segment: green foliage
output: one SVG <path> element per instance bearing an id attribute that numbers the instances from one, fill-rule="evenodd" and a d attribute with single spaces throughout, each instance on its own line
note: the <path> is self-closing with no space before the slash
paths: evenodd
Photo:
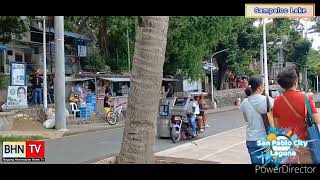
<path id="1" fill-rule="evenodd" d="M 9 83 L 9 77 L 4 75 L 5 74 L 0 73 L 0 90 L 7 87 Z"/>
<path id="2" fill-rule="evenodd" d="M 4 44 L 6 44 L 13 40 L 14 37 L 18 39 L 21 39 L 21 35 L 29 29 L 30 22 L 28 18 L 24 16 L 25 17 L 19 16 L 0 16 L 0 42 Z"/>
<path id="3" fill-rule="evenodd" d="M 127 31 L 129 35 L 129 49 L 130 61 L 132 61 L 134 47 L 135 31 L 136 17 L 132 16 L 66 16 L 65 26 L 66 30 L 89 35 L 93 38 L 93 42 L 91 45 L 93 48 L 98 46 L 101 58 L 103 57 L 104 61 L 103 62 L 110 67 L 112 71 L 116 72 L 123 71 L 127 71 L 128 69 Z M 98 67 L 101 66 L 100 61 L 94 61 L 88 60 L 91 62 L 98 62 L 92 66 Z"/>
<path id="4" fill-rule="evenodd" d="M 307 63 L 310 77 L 311 76 L 315 76 L 320 74 L 320 53 L 318 51 L 311 49 L 308 54 L 307 61 Z"/>
<path id="5" fill-rule="evenodd" d="M 12 135 L 8 136 L 0 136 L 0 143 L 1 145 L 3 141 L 15 142 L 18 141 L 18 142 L 21 141 L 28 141 L 37 140 L 41 140 L 45 139 L 44 137 L 40 136 L 21 136 Z"/>
<path id="6" fill-rule="evenodd" d="M 308 54 L 311 47 L 311 43 L 309 41 L 302 39 L 298 39 L 300 40 L 295 40 L 291 45 L 291 49 L 288 54 L 287 56 L 288 60 L 295 63 L 300 69 L 306 65 Z"/>
<path id="7" fill-rule="evenodd" d="M 168 41 L 164 71 L 166 74 L 177 75 L 183 76 L 194 80 L 202 77 L 204 73 L 202 66 L 202 62 L 208 60 L 213 53 L 228 48 L 229 50 L 222 54 L 226 54 L 227 59 L 222 60 L 226 65 L 230 67 L 230 70 L 241 73 L 251 73 L 249 70 L 249 64 L 255 57 L 259 50 L 259 36 L 258 29 L 253 26 L 253 20 L 247 19 L 243 17 L 232 17 L 224 16 L 219 17 L 197 16 L 191 16 L 177 17 L 170 17 L 170 22 L 168 36 Z"/>
<path id="8" fill-rule="evenodd" d="M 106 59 L 103 55 L 103 54 L 99 52 L 99 49 L 95 49 L 88 53 L 87 61 L 84 64 L 84 68 L 86 71 L 93 72 L 106 72 L 110 71 L 110 69 L 106 64 L 105 59 Z"/>

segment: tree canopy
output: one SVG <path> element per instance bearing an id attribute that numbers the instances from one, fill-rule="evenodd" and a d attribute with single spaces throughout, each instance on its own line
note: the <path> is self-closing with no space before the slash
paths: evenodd
<path id="1" fill-rule="evenodd" d="M 22 34 L 23 33 L 27 31 L 29 29 L 30 21 L 27 16 L 0 16 L 0 43 L 6 44 L 7 43 L 8 43 L 14 39 L 20 39 Z"/>

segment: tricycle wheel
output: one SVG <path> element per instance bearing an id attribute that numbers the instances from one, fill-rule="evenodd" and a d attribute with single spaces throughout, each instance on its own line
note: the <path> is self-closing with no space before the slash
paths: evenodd
<path id="1" fill-rule="evenodd" d="M 174 127 L 172 128 L 171 129 L 171 138 L 174 143 L 176 143 L 180 141 L 181 134 L 179 128 L 175 127 Z"/>

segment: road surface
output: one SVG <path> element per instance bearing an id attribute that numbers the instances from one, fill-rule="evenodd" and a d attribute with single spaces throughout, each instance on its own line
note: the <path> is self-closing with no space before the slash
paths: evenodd
<path id="1" fill-rule="evenodd" d="M 118 153 L 120 150 L 123 132 L 123 128 L 117 128 L 108 130 L 64 137 L 63 138 L 53 139 L 46 140 L 46 147 L 45 152 L 46 162 L 40 162 L 38 163 L 55 164 L 74 164 L 81 163 L 105 156 L 112 153 Z M 228 111 L 230 112 L 225 112 L 213 114 L 209 115 L 207 122 L 210 126 L 205 132 L 201 134 L 198 138 L 202 138 L 225 131 L 243 126 L 245 125 L 242 115 L 239 111 Z M 190 141 L 184 140 L 174 144 L 170 139 L 157 139 L 155 149 L 155 153 Z"/>

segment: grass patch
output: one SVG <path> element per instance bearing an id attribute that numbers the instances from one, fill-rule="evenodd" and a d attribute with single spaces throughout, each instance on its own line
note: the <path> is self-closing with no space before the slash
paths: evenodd
<path id="1" fill-rule="evenodd" d="M 26 141 L 41 140 L 44 140 L 45 138 L 41 136 L 17 136 L 13 135 L 9 136 L 1 136 L 0 134 L 0 143 L 1 145 L 3 141 L 11 141 L 15 142 Z"/>

